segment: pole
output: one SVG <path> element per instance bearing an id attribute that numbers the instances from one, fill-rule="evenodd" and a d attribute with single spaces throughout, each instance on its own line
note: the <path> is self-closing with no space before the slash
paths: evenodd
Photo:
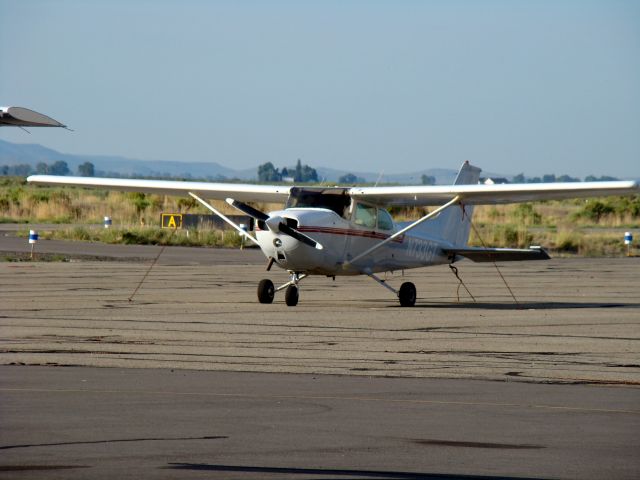
<path id="1" fill-rule="evenodd" d="M 29 240 L 28 240 L 31 247 L 30 252 L 30 259 L 33 260 L 34 256 L 34 249 L 35 245 L 38 240 L 38 235 L 37 231 L 33 230 L 30 230 L 29 235 Z"/>
<path id="2" fill-rule="evenodd" d="M 631 246 L 633 238 L 632 233 L 630 232 L 625 232 L 624 237 L 624 243 L 626 244 L 627 248 L 627 257 L 631 257 Z"/>
<path id="3" fill-rule="evenodd" d="M 245 235 L 241 235 L 241 241 L 240 250 L 243 250 L 245 241 Z M 246 233 L 247 232 L 247 228 L 245 224 L 239 224 L 240 228 Z"/>

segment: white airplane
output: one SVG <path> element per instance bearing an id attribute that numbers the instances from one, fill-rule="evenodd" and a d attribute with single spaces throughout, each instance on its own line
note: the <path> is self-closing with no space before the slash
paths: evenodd
<path id="1" fill-rule="evenodd" d="M 189 195 L 234 227 L 239 233 L 258 245 L 268 260 L 267 271 L 275 264 L 290 273 L 290 281 L 276 288 L 271 280 L 265 278 L 259 282 L 257 294 L 260 303 L 271 304 L 277 291 L 285 290 L 285 302 L 289 307 L 298 304 L 300 281 L 311 274 L 330 277 L 349 275 L 367 275 L 397 296 L 402 307 L 414 306 L 417 296 L 414 284 L 406 281 L 396 290 L 375 274 L 441 264 L 451 264 L 465 257 L 477 262 L 490 261 L 542 260 L 550 258 L 542 248 L 515 249 L 505 248 L 479 248 L 467 246 L 474 205 L 526 202 L 539 200 L 639 194 L 640 188 L 637 182 L 629 181 L 482 185 L 478 184 L 480 169 L 465 162 L 452 186 L 330 187 L 259 185 L 36 175 L 28 177 L 28 182 L 39 185 L 66 185 L 166 195 Z M 204 199 L 223 200 L 256 220 L 255 237 L 230 220 Z M 434 210 L 416 221 L 395 223 L 386 208 L 390 206 L 438 206 Z M 265 213 L 250 206 L 245 202 L 285 203 L 284 209 Z"/>

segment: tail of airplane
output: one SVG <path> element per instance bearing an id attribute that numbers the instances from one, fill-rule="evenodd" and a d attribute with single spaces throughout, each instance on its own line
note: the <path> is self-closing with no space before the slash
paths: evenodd
<path id="1" fill-rule="evenodd" d="M 457 247 L 463 247 L 467 245 L 471 224 L 471 219 L 473 212 L 473 206 L 464 206 L 464 212 L 460 206 L 451 206 L 434 219 L 426 222 L 418 228 L 422 227 L 424 233 L 430 236 L 436 237 Z M 472 165 L 466 160 L 460 170 L 453 185 L 462 185 L 477 184 L 480 176 L 481 169 Z"/>

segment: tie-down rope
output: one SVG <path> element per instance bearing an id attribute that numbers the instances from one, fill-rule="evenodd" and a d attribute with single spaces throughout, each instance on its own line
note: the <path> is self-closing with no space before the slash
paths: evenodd
<path id="1" fill-rule="evenodd" d="M 131 302 L 138 291 L 157 262 L 164 251 L 167 245 L 170 241 L 177 230 L 177 225 L 171 233 L 166 243 L 162 246 L 160 250 L 152 262 L 142 278 L 136 287 L 131 295 L 128 299 L 129 302 Z"/>
<path id="2" fill-rule="evenodd" d="M 487 248 L 486 244 L 483 239 L 479 232 L 474 223 L 466 212 L 464 204 L 460 201 L 460 206 L 462 210 L 462 218 L 468 217 L 467 218 L 475 234 L 478 238 L 483 248 Z M 514 301 L 516 305 L 521 306 L 514 294 L 506 279 L 502 273 L 495 260 L 492 257 L 492 262 L 498 274 L 502 280 Z M 475 299 L 458 274 L 458 270 L 451 263 L 449 266 L 460 283 L 459 283 L 457 291 L 458 299 L 459 302 L 459 291 L 460 285 L 464 286 L 464 287 L 474 301 L 476 301 Z"/>
<path id="3" fill-rule="evenodd" d="M 477 299 L 473 296 L 468 288 L 461 278 L 458 273 L 458 269 L 453 264 L 449 264 L 449 267 L 459 282 L 456 292 L 457 300 L 456 300 L 459 304 L 460 300 L 460 294 L 459 296 L 460 286 L 463 286 L 469 295 L 473 300 L 475 303 Z"/>

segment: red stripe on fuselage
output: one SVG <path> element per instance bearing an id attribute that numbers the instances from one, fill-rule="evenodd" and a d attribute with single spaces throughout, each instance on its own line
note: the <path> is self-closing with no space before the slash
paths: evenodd
<path id="1" fill-rule="evenodd" d="M 390 235 L 385 234 L 373 231 L 364 231 L 351 229 L 347 229 L 328 227 L 320 227 L 310 226 L 302 227 L 303 226 L 297 228 L 298 231 L 308 233 L 324 233 L 336 235 L 341 235 L 370 238 L 380 240 L 384 240 L 390 237 Z M 392 240 L 391 242 L 402 243 L 405 235 L 402 235 Z"/>

